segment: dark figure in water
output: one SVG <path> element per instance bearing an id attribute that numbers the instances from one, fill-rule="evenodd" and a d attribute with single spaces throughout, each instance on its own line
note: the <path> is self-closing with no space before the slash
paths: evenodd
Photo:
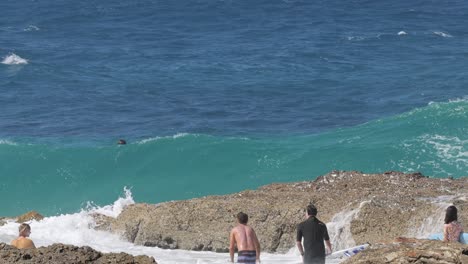
<path id="1" fill-rule="evenodd" d="M 121 139 L 118 141 L 118 145 L 126 145 L 126 141 L 123 139 Z"/>
<path id="2" fill-rule="evenodd" d="M 308 205 L 306 211 L 306 220 L 297 226 L 297 246 L 300 252 L 303 257 L 303 264 L 325 264 L 325 251 L 324 240 L 327 245 L 328 251 L 331 255 L 332 249 L 326 225 L 320 221 L 316 218 L 317 212 L 317 208 L 313 205 Z M 304 248 L 302 242 L 302 238 L 304 238 Z"/>

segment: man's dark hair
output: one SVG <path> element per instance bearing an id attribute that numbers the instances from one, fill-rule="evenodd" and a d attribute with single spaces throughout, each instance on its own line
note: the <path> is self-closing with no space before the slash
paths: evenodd
<path id="1" fill-rule="evenodd" d="M 237 214 L 237 218 L 239 222 L 239 223 L 243 224 L 247 224 L 248 220 L 248 215 L 242 212 L 240 212 Z"/>
<path id="2" fill-rule="evenodd" d="M 307 214 L 311 216 L 316 216 L 317 214 L 317 209 L 313 204 L 309 204 L 307 207 Z"/>
<path id="3" fill-rule="evenodd" d="M 444 219 L 445 224 L 448 224 L 454 221 L 456 221 L 458 220 L 457 213 L 457 208 L 454 206 L 449 206 L 446 210 L 445 221 Z"/>

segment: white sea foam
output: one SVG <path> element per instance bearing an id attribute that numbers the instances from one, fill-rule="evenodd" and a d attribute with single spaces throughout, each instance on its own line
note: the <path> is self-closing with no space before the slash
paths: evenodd
<path id="1" fill-rule="evenodd" d="M 408 34 L 404 31 L 400 31 L 399 33 L 398 31 L 398 35 L 406 35 Z"/>
<path id="2" fill-rule="evenodd" d="M 12 53 L 7 56 L 3 58 L 5 59 L 0 63 L 4 64 L 9 65 L 17 65 L 28 64 L 28 61 L 13 53 Z"/>
<path id="3" fill-rule="evenodd" d="M 352 41 L 361 41 L 365 39 L 365 37 L 359 36 L 349 36 L 348 35 L 347 40 Z"/>
<path id="4" fill-rule="evenodd" d="M 448 206 L 453 205 L 451 201 L 459 199 L 462 200 L 466 200 L 467 198 L 465 194 L 460 196 L 442 196 L 435 198 L 431 198 L 429 201 L 434 205 L 436 209 L 428 212 L 422 224 L 415 226 L 410 227 L 407 233 L 409 237 L 414 237 L 423 239 L 427 239 L 431 234 L 438 233 L 442 233 L 442 229 L 445 215 L 445 211 Z"/>
<path id="5" fill-rule="evenodd" d="M 422 141 L 427 145 L 433 149 L 434 149 L 438 157 L 443 161 L 452 165 L 455 165 L 458 169 L 462 169 L 464 170 L 468 168 L 468 140 L 458 138 L 454 136 L 434 135 L 430 135 L 426 134 L 421 137 Z"/>
<path id="6" fill-rule="evenodd" d="M 23 29 L 23 31 L 28 31 L 26 32 L 31 31 L 39 31 L 40 29 L 40 28 L 34 25 L 29 25 L 29 26 Z"/>
<path id="7" fill-rule="evenodd" d="M 136 142 L 139 144 L 145 144 L 151 142 L 160 140 L 165 139 L 175 139 L 185 137 L 190 135 L 192 134 L 186 133 L 178 133 L 172 136 L 155 137 L 141 140 L 142 141 Z"/>
<path id="8" fill-rule="evenodd" d="M 442 37 L 449 38 L 453 37 L 453 36 L 447 33 L 445 33 L 441 31 L 434 31 L 433 33 L 436 35 L 438 35 Z"/>
<path id="9" fill-rule="evenodd" d="M 124 189 L 125 196 L 123 197 L 118 198 L 112 205 L 108 205 L 101 207 L 95 206 L 90 203 L 89 202 L 88 207 L 87 211 L 91 213 L 97 213 L 111 217 L 116 218 L 122 211 L 126 206 L 130 205 L 135 203 L 132 196 L 131 191 L 131 190 L 126 187 Z"/>
<path id="10" fill-rule="evenodd" d="M 331 242 L 332 242 L 334 249 L 338 250 L 342 250 L 348 248 L 356 246 L 356 244 L 352 236 L 351 229 L 351 224 L 352 220 L 356 218 L 360 212 L 360 208 L 368 202 L 366 201 L 360 204 L 359 208 L 340 212 L 333 216 L 331 222 L 327 223 L 327 227 L 329 232 Z"/>
<path id="11" fill-rule="evenodd" d="M 453 102 L 457 103 L 458 102 L 468 102 L 468 96 L 465 96 L 463 97 L 451 99 L 450 98 L 449 103 Z"/>
<path id="12" fill-rule="evenodd" d="M 18 144 L 9 140 L 4 140 L 0 139 L 0 145 L 10 145 L 15 146 Z"/>

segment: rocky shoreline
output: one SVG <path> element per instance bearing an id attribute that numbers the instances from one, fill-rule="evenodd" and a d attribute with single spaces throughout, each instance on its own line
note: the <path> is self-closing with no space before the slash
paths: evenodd
<path id="1" fill-rule="evenodd" d="M 124 253 L 108 253 L 104 254 L 89 247 L 78 247 L 70 245 L 56 244 L 46 247 L 41 247 L 37 249 L 26 249 L 20 250 L 4 243 L 0 243 L 0 263 L 11 264 L 15 263 L 28 264 L 83 264 L 87 263 L 98 264 L 157 264 L 154 258 L 145 256 L 134 256 Z"/>
<path id="2" fill-rule="evenodd" d="M 249 190 L 234 194 L 219 196 L 211 196 L 190 200 L 169 202 L 158 204 L 136 204 L 129 206 L 115 219 L 109 218 L 102 220 L 100 228 L 119 234 L 125 239 L 138 245 L 155 246 L 163 248 L 228 252 L 228 232 L 235 224 L 235 215 L 240 211 L 246 212 L 250 217 L 249 224 L 254 227 L 258 235 L 264 251 L 283 253 L 294 247 L 295 231 L 296 225 L 303 220 L 305 207 L 310 201 L 319 208 L 319 218 L 326 223 L 335 223 L 334 230 L 335 241 L 353 240 L 357 245 L 367 242 L 374 243 L 402 236 L 418 236 L 419 229 L 429 219 L 435 220 L 435 224 L 441 227 L 445 207 L 452 202 L 459 208 L 461 221 L 468 218 L 468 178 L 452 179 L 428 178 L 418 173 L 408 174 L 397 172 L 389 172 L 381 174 L 367 174 L 351 171 L 335 171 L 319 177 L 315 180 L 295 183 L 272 184 L 261 187 L 257 190 Z M 348 245 L 337 245 L 342 248 Z"/>
<path id="3" fill-rule="evenodd" d="M 392 171 L 380 174 L 369 174 L 353 171 L 333 171 L 314 180 L 292 183 L 270 184 L 254 190 L 248 190 L 233 194 L 154 204 L 139 203 L 127 206 L 117 218 L 94 214 L 97 229 L 112 232 L 137 245 L 170 249 L 180 249 L 202 251 L 227 252 L 229 244 L 228 235 L 231 228 L 236 224 L 235 215 L 241 210 L 250 216 L 249 224 L 255 228 L 262 246 L 262 251 L 284 253 L 295 246 L 295 235 L 296 225 L 304 219 L 304 209 L 308 203 L 314 203 L 319 209 L 318 218 L 327 223 L 335 249 L 348 247 L 369 242 L 373 246 L 345 263 L 414 263 L 409 261 L 416 251 L 429 258 L 442 258 L 437 254 L 458 256 L 444 262 L 414 262 L 418 263 L 464 263 L 459 261 L 468 250 L 467 245 L 444 246 L 448 243 L 434 241 L 416 240 L 394 243 L 396 237 L 417 237 L 424 238 L 428 231 L 441 233 L 445 208 L 451 203 L 459 207 L 459 221 L 468 223 L 468 176 L 457 179 L 446 178 L 442 179 L 426 177 L 418 173 L 406 174 Z M 383 256 L 393 260 L 389 262 L 383 262 Z M 435 253 L 431 254 L 420 253 L 426 251 Z M 4 246 L 0 250 L 0 254 L 4 253 Z"/>
<path id="4" fill-rule="evenodd" d="M 381 243 L 373 245 L 342 263 L 345 264 L 365 264 L 374 263 L 378 264 L 395 263 L 412 263 L 457 264 L 464 264 L 468 263 L 468 245 L 463 245 L 459 243 L 447 243 L 440 241 L 422 240 L 403 238 L 398 238 L 390 243 Z"/>

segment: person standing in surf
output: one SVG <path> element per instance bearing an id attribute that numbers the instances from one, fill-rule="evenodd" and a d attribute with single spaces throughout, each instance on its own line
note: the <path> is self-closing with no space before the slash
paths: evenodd
<path id="1" fill-rule="evenodd" d="M 463 233 L 463 229 L 461 224 L 458 222 L 457 209 L 455 206 L 450 206 L 446 209 L 446 213 L 444 221 L 445 222 L 443 230 L 443 241 L 450 242 L 461 242 L 461 237 Z"/>
<path id="2" fill-rule="evenodd" d="M 324 242 L 324 240 L 326 244 L 330 255 L 332 251 L 332 245 L 331 245 L 326 225 L 322 222 L 316 218 L 317 213 L 317 209 L 314 205 L 310 204 L 306 209 L 306 220 L 300 223 L 297 227 L 297 233 L 296 240 L 298 249 L 303 258 L 303 264 L 324 264 L 326 255 Z M 304 247 L 302 244 L 302 240 L 304 237 Z"/>
<path id="3" fill-rule="evenodd" d="M 237 214 L 238 225 L 231 230 L 230 237 L 230 244 L 229 249 L 231 262 L 234 262 L 234 252 L 237 245 L 238 252 L 238 258 L 237 263 L 247 263 L 251 264 L 260 263 L 260 244 L 256 235 L 255 231 L 251 227 L 247 225 L 248 219 L 248 215 L 242 212 Z"/>
<path id="4" fill-rule="evenodd" d="M 32 240 L 28 238 L 30 236 L 31 232 L 31 228 L 28 224 L 24 223 L 19 226 L 19 237 L 11 242 L 11 245 L 19 249 L 32 249 L 36 248 Z"/>

